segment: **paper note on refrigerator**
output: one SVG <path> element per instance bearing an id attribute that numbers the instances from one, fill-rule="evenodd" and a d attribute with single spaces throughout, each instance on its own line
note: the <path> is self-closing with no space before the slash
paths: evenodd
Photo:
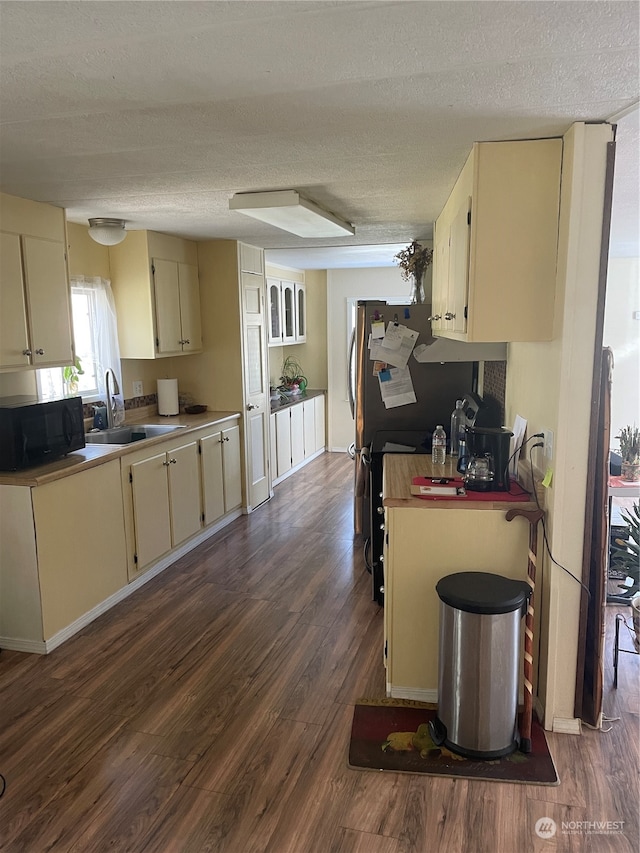
<path id="1" fill-rule="evenodd" d="M 384 338 L 370 339 L 370 358 L 379 361 L 383 361 L 397 368 L 405 368 L 420 332 L 415 331 L 395 322 L 389 322 Z"/>
<path id="2" fill-rule="evenodd" d="M 378 375 L 382 399 L 384 404 L 387 409 L 409 404 L 417 402 L 409 368 L 404 368 L 391 368 L 381 371 Z"/>

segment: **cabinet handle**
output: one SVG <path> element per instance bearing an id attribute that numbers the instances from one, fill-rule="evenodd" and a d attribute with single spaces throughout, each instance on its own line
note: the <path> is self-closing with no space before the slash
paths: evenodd
<path id="1" fill-rule="evenodd" d="M 162 462 L 162 465 L 166 467 L 170 466 L 169 465 L 169 462 L 165 460 L 165 461 Z"/>
<path id="2" fill-rule="evenodd" d="M 35 354 L 41 356 L 45 354 L 45 353 L 44 349 L 40 348 L 39 348 L 35 350 Z"/>
<path id="3" fill-rule="evenodd" d="M 176 464 L 177 462 L 178 461 L 174 458 L 171 458 L 169 461 L 170 464 Z"/>
<path id="4" fill-rule="evenodd" d="M 230 440 L 228 436 L 223 436 L 219 441 L 219 443 L 227 442 Z"/>
<path id="5" fill-rule="evenodd" d="M 28 349 L 26 349 L 22 351 L 22 355 L 30 357 L 32 354 L 32 350 Z"/>
<path id="6" fill-rule="evenodd" d="M 431 321 L 438 321 L 441 319 L 441 315 L 437 314 L 436 315 L 432 315 L 428 317 L 428 320 Z"/>
<path id="7" fill-rule="evenodd" d="M 190 344 L 190 340 L 189 339 L 185 339 L 182 343 L 188 345 Z"/>
<path id="8" fill-rule="evenodd" d="M 455 313 L 450 312 L 446 312 L 444 316 L 445 319 L 448 320 L 452 320 L 456 317 Z"/>

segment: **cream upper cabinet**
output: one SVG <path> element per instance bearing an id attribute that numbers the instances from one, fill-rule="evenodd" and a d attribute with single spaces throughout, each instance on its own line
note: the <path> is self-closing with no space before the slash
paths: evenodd
<path id="1" fill-rule="evenodd" d="M 552 339 L 562 150 L 562 139 L 524 141 L 476 143 L 434 228 L 434 262 L 432 308 L 432 329 L 436 335 L 469 342 L 539 341 Z"/>
<path id="2" fill-rule="evenodd" d="M 190 352 L 200 352 L 202 345 L 198 275 L 197 266 L 154 258 L 152 262 L 156 316 L 157 336 L 156 344 L 158 355 L 172 355 Z"/>
<path id="3" fill-rule="evenodd" d="M 306 342 L 306 286 L 302 283 L 295 283 L 295 337 L 297 343 Z"/>
<path id="4" fill-rule="evenodd" d="M 269 311 L 268 344 L 282 344 L 282 313 L 281 284 L 279 280 L 267 278 L 267 288 Z"/>
<path id="5" fill-rule="evenodd" d="M 197 248 L 195 242 L 150 231 L 130 231 L 122 243 L 109 248 L 112 284 L 116 306 L 121 357 L 147 359 L 200 352 L 202 348 L 201 320 Z"/>
<path id="6" fill-rule="evenodd" d="M 262 275 L 264 271 L 264 263 L 263 265 L 264 255 L 263 250 L 258 247 L 243 243 L 239 244 L 239 251 L 240 271 Z"/>
<path id="7" fill-rule="evenodd" d="M 63 366 L 72 363 L 74 358 L 69 285 L 65 244 L 65 226 L 64 211 L 50 206 L 2 195 L 2 220 L 3 230 L 0 234 L 0 272 L 2 284 L 0 291 L 0 368 Z"/>

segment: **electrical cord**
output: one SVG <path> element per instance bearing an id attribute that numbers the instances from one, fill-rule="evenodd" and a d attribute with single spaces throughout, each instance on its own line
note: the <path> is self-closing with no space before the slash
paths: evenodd
<path id="1" fill-rule="evenodd" d="M 508 472 L 510 463 L 519 452 L 531 441 L 536 438 L 544 438 L 544 433 L 536 433 L 519 444 L 506 462 L 503 472 L 503 480 L 506 481 L 506 477 Z M 509 493 L 515 496 L 524 495 L 531 495 L 531 493 L 520 484 L 514 481 L 520 490 L 519 492 L 513 492 L 509 489 Z M 534 445 L 532 447 L 543 446 L 540 442 L 539 444 Z"/>
<path id="2" fill-rule="evenodd" d="M 589 599 L 591 599 L 591 592 L 585 584 L 569 570 L 555 559 L 553 555 L 549 544 L 544 513 L 541 519 L 543 531 L 543 538 L 546 550 L 551 561 L 579 584 L 586 593 Z M 529 450 L 529 459 L 533 489 L 532 493 L 537 507 L 542 513 L 543 511 L 538 499 L 532 459 L 531 454 L 532 449 L 537 446 L 545 446 L 541 443 L 532 446 Z"/>

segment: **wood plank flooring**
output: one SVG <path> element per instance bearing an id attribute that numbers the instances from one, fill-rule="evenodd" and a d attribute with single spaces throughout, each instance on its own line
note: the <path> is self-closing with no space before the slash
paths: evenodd
<path id="1" fill-rule="evenodd" d="M 383 613 L 370 596 L 370 575 L 364 570 L 361 542 L 352 535 L 352 461 L 344 454 L 325 454 L 277 487 L 274 499 L 249 516 L 237 520 L 46 657 L 3 651 L 0 655 L 0 770 L 8 784 L 0 802 L 0 849 L 9 853 L 103 853 L 108 850 L 159 853 L 516 853 L 523 851 L 637 851 L 638 845 L 639 656 L 621 655 L 618 691 L 612 690 L 611 651 L 606 652 L 605 713 L 615 719 L 608 732 L 586 730 L 583 736 L 548 735 L 561 780 L 555 788 L 350 770 L 346 763 L 353 704 L 360 697 L 384 696 L 382 656 Z M 622 832 L 598 834 L 572 823 L 573 832 L 562 832 L 561 822 L 623 821 Z M 533 827 L 542 816 L 557 821 L 558 833 L 548 840 L 537 837 Z M 608 608 L 608 645 L 618 607 Z"/>

